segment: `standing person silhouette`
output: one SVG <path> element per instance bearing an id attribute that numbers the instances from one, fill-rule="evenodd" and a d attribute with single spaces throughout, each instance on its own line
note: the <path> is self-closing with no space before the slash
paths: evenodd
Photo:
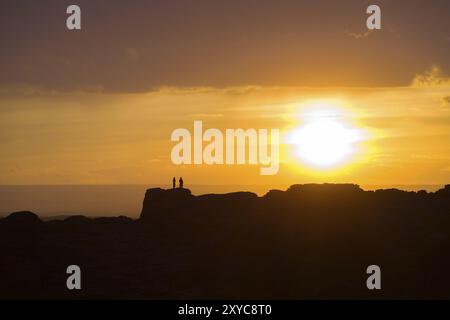
<path id="1" fill-rule="evenodd" d="M 174 176 L 172 180 L 173 188 L 174 190 L 176 186 L 176 179 Z"/>
<path id="2" fill-rule="evenodd" d="M 180 177 L 179 182 L 179 188 L 183 188 L 183 179 L 184 178 Z"/>

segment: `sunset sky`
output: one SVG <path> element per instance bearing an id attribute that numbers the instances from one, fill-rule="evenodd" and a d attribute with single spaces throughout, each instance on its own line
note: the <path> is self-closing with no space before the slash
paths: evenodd
<path id="1" fill-rule="evenodd" d="M 375 1 L 382 9 L 382 30 L 367 32 L 365 10 L 372 1 L 214 1 L 75 1 L 82 9 L 82 31 L 68 31 L 65 26 L 67 1 L 7 1 L 0 2 L 0 184 L 168 184 L 174 175 L 183 177 L 192 184 L 208 184 L 285 185 L 310 182 L 352 182 L 364 185 L 445 184 L 450 181 L 450 1 Z M 194 120 L 202 120 L 205 128 L 279 128 L 281 133 L 280 170 L 276 176 L 260 176 L 259 165 L 224 165 L 176 166 L 171 163 L 170 152 L 175 143 L 170 141 L 171 132 L 178 128 L 192 129 Z M 318 165 L 300 150 L 306 146 L 296 144 L 295 132 L 323 123 L 323 119 L 332 119 L 333 123 L 354 133 L 350 154 L 337 163 L 326 167 Z"/>

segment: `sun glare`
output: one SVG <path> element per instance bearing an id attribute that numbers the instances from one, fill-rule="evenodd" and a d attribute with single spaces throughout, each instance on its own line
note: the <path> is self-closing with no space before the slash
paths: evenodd
<path id="1" fill-rule="evenodd" d="M 305 164 L 319 168 L 332 168 L 345 163 L 350 160 L 351 156 L 355 154 L 358 142 L 364 140 L 364 135 L 363 131 L 347 123 L 342 112 L 336 105 L 327 103 L 315 103 L 307 106 L 301 116 L 303 124 L 292 132 L 289 137 L 289 143 L 295 146 L 296 150 L 296 154 Z"/>

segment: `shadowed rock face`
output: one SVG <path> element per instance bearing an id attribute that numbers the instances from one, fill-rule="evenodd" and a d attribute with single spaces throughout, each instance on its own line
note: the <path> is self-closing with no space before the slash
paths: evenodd
<path id="1" fill-rule="evenodd" d="M 194 197 L 189 189 L 181 188 L 169 189 L 165 190 L 160 188 L 153 188 L 147 190 L 144 198 L 143 207 L 140 217 L 141 221 L 148 221 L 157 218 L 164 218 L 160 215 L 169 214 L 179 214 L 198 213 L 203 210 L 206 209 L 212 212 L 234 207 L 239 208 L 246 207 L 258 198 L 256 194 L 249 192 L 237 192 L 225 194 L 208 194 Z"/>
<path id="2" fill-rule="evenodd" d="M 31 212 L 27 211 L 23 211 L 17 212 L 11 214 L 5 218 L 0 220 L 1 225 L 4 227 L 9 228 L 32 229 L 42 227 L 44 223 L 37 215 Z"/>
<path id="3" fill-rule="evenodd" d="M 160 212 L 169 213 L 178 212 L 182 211 L 186 207 L 191 205 L 192 200 L 194 197 L 189 189 L 181 188 L 168 189 L 166 190 L 159 188 L 152 188 L 147 190 L 144 198 L 143 207 L 140 218 L 143 220 L 147 220 L 152 214 L 156 214 Z"/>
<path id="4" fill-rule="evenodd" d="M 309 184 L 292 186 L 287 191 L 273 190 L 261 197 L 249 192 L 195 196 L 187 189 L 150 189 L 146 192 L 140 219 L 134 220 L 126 217 L 90 218 L 74 216 L 61 220 L 42 222 L 37 215 L 29 212 L 18 212 L 0 220 L 0 299 L 17 298 L 101 298 L 180 299 L 215 298 L 243 299 L 360 298 L 364 299 L 433 298 L 450 298 L 450 254 L 450 185 L 434 193 L 391 190 L 363 191 L 356 185 Z M 66 267 L 72 264 L 80 265 L 83 276 L 83 290 L 78 292 L 65 289 Z M 380 265 L 382 272 L 382 290 L 375 292 L 365 289 L 366 267 L 372 264 Z"/>
<path id="5" fill-rule="evenodd" d="M 4 219 L 4 222 L 15 223 L 40 223 L 42 222 L 37 215 L 31 212 L 27 211 L 19 211 L 21 212 L 16 212 L 12 213 Z"/>

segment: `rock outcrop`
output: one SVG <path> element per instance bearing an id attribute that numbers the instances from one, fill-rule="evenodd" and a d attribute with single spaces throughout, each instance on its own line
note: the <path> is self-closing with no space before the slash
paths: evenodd
<path id="1" fill-rule="evenodd" d="M 16 212 L 12 213 L 3 219 L 0 220 L 0 223 L 4 226 L 9 228 L 30 229 L 35 229 L 43 226 L 44 222 L 35 214 L 31 212 L 27 211 Z"/>
<path id="2" fill-rule="evenodd" d="M 140 299 L 313 299 L 374 299 L 374 293 L 366 289 L 364 276 L 367 265 L 375 263 L 389 270 L 384 289 L 377 293 L 376 299 L 448 299 L 450 295 L 449 255 L 450 247 L 450 185 L 436 192 L 410 192 L 393 189 L 372 191 L 363 191 L 357 185 L 308 184 L 291 186 L 287 191 L 273 190 L 260 197 L 250 192 L 241 192 L 195 196 L 186 188 L 164 190 L 159 188 L 147 190 L 140 220 L 123 217 L 90 218 L 81 216 L 73 216 L 66 219 L 43 222 L 32 212 L 18 212 L 0 220 L 0 299 L 61 299 L 78 297 L 65 286 L 67 278 L 66 269 L 68 265 L 76 264 L 82 267 L 86 285 L 81 292 L 83 298 Z"/>
<path id="3" fill-rule="evenodd" d="M 145 197 L 143 203 L 143 207 L 140 218 L 143 220 L 149 219 L 153 215 L 162 214 L 160 213 L 168 214 L 183 211 L 183 208 L 190 206 L 192 201 L 193 197 L 189 189 L 181 188 L 167 189 L 167 190 L 159 188 L 151 188 L 146 191 Z"/>
<path id="4" fill-rule="evenodd" d="M 163 215 L 198 213 L 207 211 L 212 212 L 219 212 L 226 209 L 234 211 L 247 208 L 258 200 L 258 196 L 254 193 L 250 192 L 236 192 L 224 194 L 208 194 L 197 196 L 192 195 L 190 189 L 181 188 L 169 189 L 153 188 L 147 190 L 144 198 L 143 207 L 140 217 L 141 221 L 145 221 L 152 220 Z"/>

